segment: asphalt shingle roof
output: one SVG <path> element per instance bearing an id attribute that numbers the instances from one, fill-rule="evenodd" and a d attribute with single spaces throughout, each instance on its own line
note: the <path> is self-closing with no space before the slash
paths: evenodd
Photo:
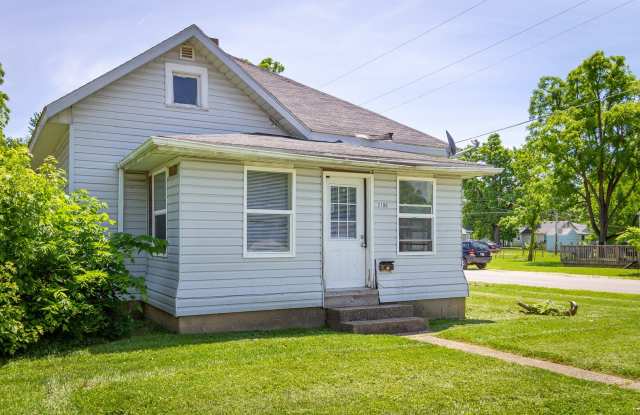
<path id="1" fill-rule="evenodd" d="M 234 57 L 235 61 L 257 82 L 285 107 L 290 111 L 292 115 L 314 132 L 348 136 L 365 135 L 372 139 L 378 139 L 388 133 L 393 133 L 392 141 L 397 143 L 440 148 L 445 148 L 447 144 L 437 138 L 402 124 L 376 113 L 297 82 L 285 77 L 268 71 L 249 63 L 244 60 Z"/>
<path id="2" fill-rule="evenodd" d="M 402 165 L 407 166 L 426 166 L 446 168 L 464 168 L 490 172 L 496 169 L 489 166 L 443 157 L 439 157 L 420 154 L 341 143 L 316 141 L 289 137 L 258 134 L 231 133 L 230 134 L 186 135 L 171 135 L 153 136 L 160 138 L 167 138 L 180 141 L 207 144 L 214 146 L 235 147 L 262 151 L 283 152 L 293 154 L 306 155 L 341 160 L 346 160 L 376 162 Z"/>

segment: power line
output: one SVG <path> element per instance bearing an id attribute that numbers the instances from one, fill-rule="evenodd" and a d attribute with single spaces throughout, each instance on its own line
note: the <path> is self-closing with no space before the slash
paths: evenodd
<path id="1" fill-rule="evenodd" d="M 460 17 L 483 4 L 489 0 L 483 0 L 479 2 L 432 27 L 409 39 L 384 52 L 364 62 L 340 75 L 319 86 L 322 88 L 327 86 L 339 80 L 344 78 L 370 64 L 413 42 L 435 30 Z"/>
<path id="2" fill-rule="evenodd" d="M 519 55 L 537 48 L 563 35 L 609 14 L 636 1 L 637 0 L 628 0 L 606 11 L 581 22 L 569 28 L 559 32 L 535 44 L 520 50 L 496 62 L 481 68 L 462 77 L 432 89 L 424 93 L 404 101 L 398 104 L 383 110 L 382 113 L 388 112 L 425 97 L 452 85 L 467 79 L 479 73 L 483 72 Z"/>
<path id="3" fill-rule="evenodd" d="M 567 111 L 574 108 L 578 108 L 615 97 L 621 95 L 633 92 L 632 90 L 625 90 L 620 92 L 613 94 L 608 95 L 601 99 L 597 99 L 583 103 L 570 106 L 564 108 L 559 110 L 553 111 L 550 113 L 540 117 L 532 118 L 512 124 L 490 131 L 470 137 L 461 140 L 457 140 L 456 143 L 468 141 L 506 130 L 527 124 L 536 121 L 542 121 L 546 119 L 555 114 Z"/>
<path id="4" fill-rule="evenodd" d="M 574 9 L 586 3 L 591 0 L 583 0 L 571 6 L 541 20 L 517 32 L 499 40 L 483 48 L 479 49 L 433 71 L 419 77 L 411 81 L 389 90 L 360 103 L 359 105 L 364 105 L 370 103 L 390 94 L 398 91 L 416 83 L 430 76 L 434 75 L 471 58 L 487 51 L 497 46 L 523 34 L 541 25 Z"/>

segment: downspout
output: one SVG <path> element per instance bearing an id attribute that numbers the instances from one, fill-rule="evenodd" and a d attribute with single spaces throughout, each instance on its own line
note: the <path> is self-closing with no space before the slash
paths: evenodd
<path id="1" fill-rule="evenodd" d="M 117 225 L 117 229 L 119 233 L 124 231 L 124 173 L 124 168 L 118 168 L 118 198 Z"/>

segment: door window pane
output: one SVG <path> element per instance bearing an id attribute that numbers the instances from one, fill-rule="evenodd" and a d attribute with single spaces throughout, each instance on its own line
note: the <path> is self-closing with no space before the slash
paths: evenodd
<path id="1" fill-rule="evenodd" d="M 356 239 L 357 229 L 357 188 L 349 186 L 330 186 L 331 223 L 331 239 Z"/>
<path id="2" fill-rule="evenodd" d="M 193 105 L 198 105 L 198 78 L 173 75 L 173 87 L 174 103 Z"/>

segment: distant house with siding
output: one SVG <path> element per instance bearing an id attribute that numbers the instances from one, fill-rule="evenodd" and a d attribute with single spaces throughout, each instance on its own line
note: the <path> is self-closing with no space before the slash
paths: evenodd
<path id="1" fill-rule="evenodd" d="M 145 311 L 148 317 L 178 332 L 191 332 L 323 326 L 329 308 L 352 304 L 375 307 L 383 303 L 400 303 L 363 313 L 376 319 L 394 316 L 393 329 L 417 330 L 422 317 L 463 317 L 468 288 L 461 264 L 461 191 L 463 179 L 500 173 L 500 169 L 447 157 L 445 141 L 236 58 L 221 49 L 218 43 L 194 24 L 107 73 L 47 105 L 30 142 L 34 167 L 53 154 L 67 173 L 69 191 L 84 189 L 108 204 L 107 212 L 118 221 L 115 230 L 138 234 L 150 234 L 169 243 L 165 255 L 139 257 L 131 267 L 134 274 L 144 276 L 146 283 Z M 361 331 L 382 330 L 380 322 L 346 323 L 339 326 Z"/>
<path id="2" fill-rule="evenodd" d="M 577 245 L 584 244 L 587 236 L 591 234 L 588 225 L 576 223 L 569 221 L 549 221 L 541 224 L 535 232 L 535 239 L 537 244 L 544 244 L 546 250 L 552 252 L 555 250 L 557 240 L 557 247 L 564 245 Z M 518 235 L 514 241 L 516 245 L 528 244 L 531 239 L 531 232 L 528 227 L 524 227 L 519 230 Z"/>

